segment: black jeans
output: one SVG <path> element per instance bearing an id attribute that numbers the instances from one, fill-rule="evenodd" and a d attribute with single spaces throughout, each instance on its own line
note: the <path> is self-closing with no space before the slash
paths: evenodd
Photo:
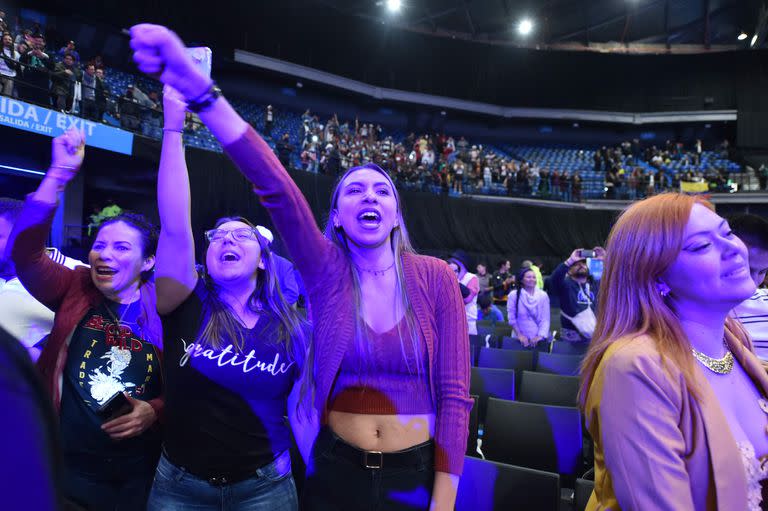
<path id="1" fill-rule="evenodd" d="M 431 441 L 400 452 L 367 456 L 337 436 L 327 427 L 323 427 L 314 445 L 301 499 L 301 510 L 306 511 L 344 511 L 351 510 L 390 511 L 428 511 L 430 503 L 435 474 L 433 465 L 434 445 Z M 371 465 L 382 468 L 365 468 L 366 461 Z"/>

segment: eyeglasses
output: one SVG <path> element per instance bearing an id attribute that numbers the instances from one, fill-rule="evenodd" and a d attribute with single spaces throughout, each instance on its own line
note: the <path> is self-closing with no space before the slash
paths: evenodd
<path id="1" fill-rule="evenodd" d="M 210 242 L 215 242 L 222 241 L 228 234 L 232 235 L 233 240 L 240 242 L 257 239 L 257 233 L 255 229 L 251 228 L 239 228 L 234 230 L 214 229 L 205 231 L 205 237 Z"/>

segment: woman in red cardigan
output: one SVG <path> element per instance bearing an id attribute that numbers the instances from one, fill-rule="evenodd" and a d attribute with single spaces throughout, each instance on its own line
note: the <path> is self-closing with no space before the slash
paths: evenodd
<path id="1" fill-rule="evenodd" d="M 468 393 L 469 367 L 467 324 L 457 280 L 442 260 L 416 255 L 410 245 L 397 192 L 386 172 L 373 164 L 354 168 L 345 173 L 334 191 L 329 222 L 323 236 L 306 201 L 267 144 L 236 113 L 209 79 L 196 69 L 176 34 L 161 26 L 139 25 L 131 29 L 134 58 L 141 70 L 178 89 L 248 179 L 269 212 L 305 282 L 312 309 L 314 334 L 307 366 L 307 397 L 312 396 L 321 427 L 319 435 L 303 442 L 302 432 L 295 431 L 303 453 L 309 460 L 309 471 L 302 505 L 307 509 L 359 509 L 363 508 L 452 510 L 463 462 L 471 403 Z"/>
<path id="2" fill-rule="evenodd" d="M 78 172 L 84 157 L 84 136 L 76 131 L 71 131 L 53 140 L 52 163 L 38 189 L 28 197 L 19 219 L 14 226 L 8 246 L 20 280 L 26 289 L 39 301 L 55 312 L 54 326 L 37 363 L 60 418 L 60 436 L 65 468 L 63 490 L 67 499 L 87 508 L 101 510 L 144 509 L 159 453 L 159 431 L 155 424 L 162 405 L 162 380 L 160 376 L 161 328 L 156 310 L 154 286 L 144 278 L 153 267 L 157 236 L 156 231 L 140 214 L 123 214 L 101 224 L 89 254 L 90 268 L 80 267 L 72 270 L 54 262 L 46 255 L 44 243 L 49 234 L 59 195 Z M 126 395 L 127 405 L 116 413 L 105 413 L 101 406 L 120 394 Z"/>

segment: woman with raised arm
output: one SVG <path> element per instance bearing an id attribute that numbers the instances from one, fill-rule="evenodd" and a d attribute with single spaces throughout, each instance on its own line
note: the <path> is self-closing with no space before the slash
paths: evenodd
<path id="1" fill-rule="evenodd" d="M 267 144 L 240 118 L 212 82 L 195 68 L 178 37 L 163 26 L 141 25 L 131 28 L 133 54 L 139 68 L 179 90 L 249 180 L 278 228 L 304 281 L 312 308 L 314 333 L 307 364 L 306 397 L 319 417 L 320 434 L 306 442 L 298 435 L 299 446 L 310 464 L 302 505 L 307 509 L 415 509 L 452 510 L 463 463 L 471 401 L 468 394 L 469 370 L 467 322 L 456 278 L 442 260 L 416 255 L 410 245 L 397 192 L 387 174 L 374 165 L 353 168 L 343 175 L 333 193 L 330 218 L 323 236 L 306 201 Z"/>
<path id="2" fill-rule="evenodd" d="M 61 193 L 78 172 L 84 158 L 84 135 L 72 130 L 54 139 L 51 165 L 38 189 L 28 196 L 21 214 L 15 224 L 8 245 L 20 281 L 35 298 L 55 313 L 52 331 L 37 363 L 60 419 L 60 437 L 64 463 L 64 494 L 66 499 L 88 509 L 109 510 L 133 510 L 145 507 L 160 449 L 160 433 L 156 423 L 163 404 L 160 359 L 162 345 L 160 321 L 156 311 L 154 286 L 147 280 L 154 265 L 157 240 L 156 229 L 139 214 L 123 213 L 100 224 L 88 258 L 90 266 L 70 269 L 51 260 L 46 253 L 45 245 Z"/>
<path id="3" fill-rule="evenodd" d="M 621 215 L 609 235 L 596 328 L 583 367 L 580 400 L 585 413 L 585 422 L 595 442 L 595 490 L 586 509 L 595 510 L 715 511 L 738 510 L 759 511 L 766 486 L 768 450 L 768 376 L 751 349 L 748 336 L 740 323 L 728 316 L 732 308 L 753 294 L 756 287 L 750 276 L 746 248 L 712 206 L 699 197 L 667 193 L 635 203 Z"/>
<path id="4" fill-rule="evenodd" d="M 163 449 L 149 501 L 149 509 L 160 511 L 193 509 L 206 510 L 292 511 L 299 507 L 289 459 L 290 432 L 284 421 L 292 389 L 296 389 L 306 351 L 304 323 L 281 293 L 269 244 L 252 223 L 241 217 L 222 217 L 205 235 L 207 240 L 202 275 L 195 270 L 195 251 L 191 220 L 191 198 L 182 137 L 186 105 L 176 91 L 166 86 L 164 101 L 164 130 L 158 182 L 158 205 L 161 221 L 157 268 L 158 310 L 162 318 L 164 337 L 166 398 Z"/>

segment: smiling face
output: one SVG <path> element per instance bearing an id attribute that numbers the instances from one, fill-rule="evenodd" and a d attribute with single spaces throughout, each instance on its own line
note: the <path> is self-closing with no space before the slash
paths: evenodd
<path id="1" fill-rule="evenodd" d="M 347 175 L 339 185 L 337 193 L 337 199 L 332 215 L 334 225 L 337 229 L 341 228 L 349 241 L 358 246 L 368 248 L 376 247 L 389 241 L 392 231 L 399 223 L 399 216 L 397 199 L 390 180 L 380 172 L 371 168 L 361 168 Z"/>
<path id="2" fill-rule="evenodd" d="M 88 257 L 91 268 L 91 276 L 95 285 L 104 295 L 113 299 L 140 282 L 142 272 L 150 270 L 154 264 L 154 256 L 144 257 L 141 232 L 121 220 L 104 226 L 99 230 Z"/>
<path id="3" fill-rule="evenodd" d="M 535 273 L 531 270 L 524 272 L 522 279 L 522 285 L 525 289 L 530 290 L 535 289 L 537 281 Z"/>
<path id="4" fill-rule="evenodd" d="M 746 247 L 740 239 L 734 235 L 726 221 L 711 210 L 699 204 L 693 205 L 684 233 L 682 247 L 675 260 L 662 276 L 662 280 L 670 289 L 670 296 L 678 312 L 693 307 L 700 309 L 720 305 L 725 309 L 729 309 L 748 298 L 754 293 L 756 286 L 750 274 Z"/>
<path id="5" fill-rule="evenodd" d="M 253 232 L 253 227 L 243 222 L 234 220 L 222 223 L 216 229 L 226 233 L 221 239 L 214 239 L 210 241 L 206 252 L 206 268 L 209 275 L 215 283 L 221 285 L 254 278 L 261 263 L 261 248 L 255 234 L 248 238 L 239 235 L 239 233 Z M 243 239 L 235 239 L 236 234 Z"/>

